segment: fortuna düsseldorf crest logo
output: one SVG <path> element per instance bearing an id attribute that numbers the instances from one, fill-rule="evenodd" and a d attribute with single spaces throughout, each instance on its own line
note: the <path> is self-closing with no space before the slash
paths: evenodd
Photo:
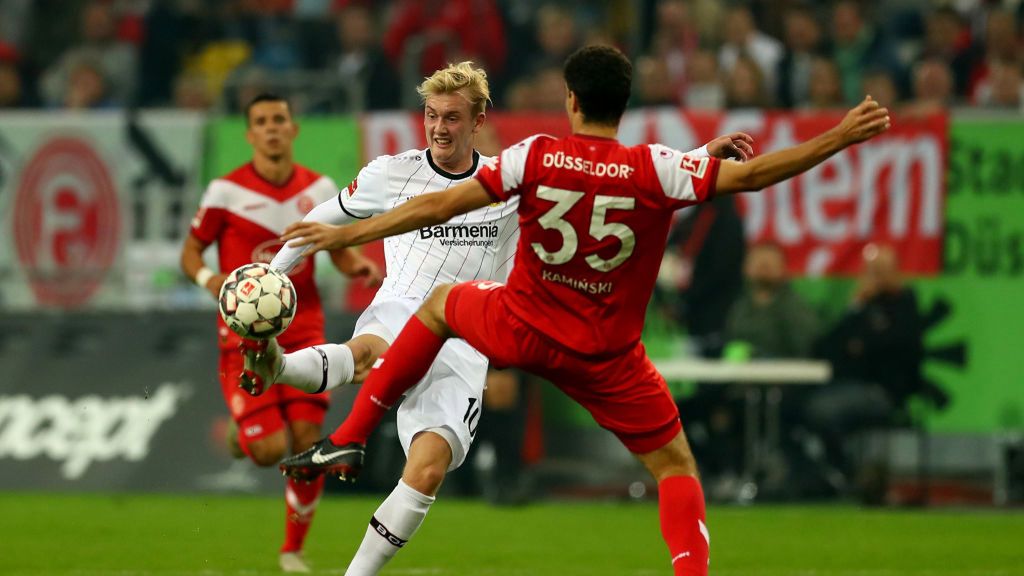
<path id="1" fill-rule="evenodd" d="M 59 137 L 49 141 L 39 148 L 23 170 L 14 205 L 13 231 L 17 256 L 38 302 L 43 305 L 64 308 L 75 308 L 87 302 L 100 287 L 117 253 L 121 226 L 117 194 L 106 165 L 87 142 L 74 137 Z"/>

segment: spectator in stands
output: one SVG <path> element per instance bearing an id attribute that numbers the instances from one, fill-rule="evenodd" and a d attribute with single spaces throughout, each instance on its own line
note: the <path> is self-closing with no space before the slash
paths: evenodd
<path id="1" fill-rule="evenodd" d="M 864 70 L 869 68 L 885 70 L 897 79 L 902 77 L 902 68 L 892 43 L 881 31 L 865 20 L 860 3 L 855 0 L 840 0 L 833 6 L 832 21 L 833 57 L 838 64 L 842 78 L 844 97 L 848 105 L 861 100 Z"/>
<path id="2" fill-rule="evenodd" d="M 961 96 L 967 95 L 973 66 L 976 59 L 976 52 L 972 45 L 971 34 L 964 20 L 953 6 L 943 5 L 929 13 L 926 20 L 924 45 L 918 60 L 933 59 L 945 62 L 949 67 L 953 75 L 954 85 L 954 93 Z"/>
<path id="3" fill-rule="evenodd" d="M 764 81 L 761 70 L 754 60 L 742 55 L 736 62 L 726 77 L 726 97 L 727 107 L 731 109 L 758 109 L 768 107 L 771 103 Z"/>
<path id="4" fill-rule="evenodd" d="M 108 84 L 102 67 L 99 63 L 84 57 L 69 64 L 68 78 L 62 104 L 67 109 L 95 109 L 111 107 L 112 103 L 109 97 Z"/>
<path id="5" fill-rule="evenodd" d="M 814 58 L 826 54 L 821 27 L 814 12 L 808 7 L 797 7 L 787 11 L 784 19 L 785 41 L 785 49 L 778 65 L 776 73 L 777 79 L 776 100 L 779 105 L 786 108 L 792 108 L 809 100 L 811 85 L 811 69 Z"/>
<path id="6" fill-rule="evenodd" d="M 123 105 L 127 104 L 134 93 L 136 69 L 136 55 L 134 46 L 122 41 L 117 37 L 116 18 L 110 3 L 99 0 L 95 0 L 86 5 L 82 14 L 79 42 L 63 54 L 55 65 L 45 72 L 42 87 L 45 100 L 52 105 L 66 103 L 69 92 L 75 90 L 80 92 L 86 83 L 103 84 L 105 88 L 103 98 L 107 103 Z M 86 60 L 98 66 L 91 79 L 85 79 L 91 72 L 83 72 L 80 63 Z M 74 88 L 72 75 L 77 69 L 79 86 Z"/>
<path id="7" fill-rule="evenodd" d="M 173 100 L 174 106 L 180 109 L 202 111 L 209 109 L 212 104 L 206 78 L 197 74 L 186 73 L 177 77 L 174 83 L 174 93 Z"/>
<path id="8" fill-rule="evenodd" d="M 742 270 L 745 248 L 743 225 L 733 197 L 722 197 L 680 214 L 680 220 L 670 235 L 669 245 L 677 250 L 676 256 L 681 262 L 682 269 L 692 271 L 681 279 L 681 304 L 678 314 L 678 323 L 685 326 L 699 354 L 706 357 L 719 357 L 724 343 L 724 330 L 727 314 L 741 291 L 743 283 Z"/>
<path id="9" fill-rule="evenodd" d="M 379 45 L 373 15 L 367 5 L 362 2 L 349 2 L 336 12 L 336 29 L 340 50 L 333 63 L 338 81 L 333 91 L 340 100 L 332 109 L 358 113 L 367 110 L 395 109 L 400 107 L 400 85 L 397 75 Z"/>
<path id="10" fill-rule="evenodd" d="M 718 60 L 713 52 L 706 50 L 700 50 L 692 54 L 686 70 L 686 85 L 683 96 L 683 103 L 687 109 L 696 110 L 722 110 L 726 104 L 726 93 L 718 66 Z"/>
<path id="11" fill-rule="evenodd" d="M 895 81 L 890 73 L 884 70 L 872 70 L 865 72 L 863 80 L 863 95 L 869 95 L 881 105 L 891 110 L 896 109 L 901 100 L 899 92 Z"/>
<path id="12" fill-rule="evenodd" d="M 17 65 L 18 61 L 18 53 L 11 47 L 0 45 L 0 108 L 13 108 L 21 106 L 24 102 L 24 95 L 22 79 Z"/>
<path id="13" fill-rule="evenodd" d="M 643 56 L 636 60 L 635 73 L 636 79 L 635 83 L 636 95 L 631 101 L 632 105 L 646 107 L 669 106 L 677 106 L 679 103 L 677 95 L 673 90 L 673 85 L 670 79 L 667 64 L 664 59 L 647 56 Z"/>
<path id="14" fill-rule="evenodd" d="M 938 59 L 929 59 L 918 62 L 914 67 L 912 73 L 912 99 L 903 109 L 904 114 L 920 117 L 944 112 L 955 103 L 954 82 L 952 71 L 947 63 Z"/>
<path id="15" fill-rule="evenodd" d="M 1007 60 L 999 60 L 992 63 L 988 76 L 978 87 L 976 101 L 978 105 L 988 108 L 1018 110 L 1024 113 L 1024 78 L 1022 78 L 1022 66 L 1019 61 Z"/>
<path id="16" fill-rule="evenodd" d="M 809 76 L 810 84 L 808 98 L 803 107 L 814 110 L 830 110 L 841 109 L 845 107 L 842 89 L 842 82 L 838 66 L 834 60 L 824 57 L 815 57 L 812 62 Z"/>
<path id="17" fill-rule="evenodd" d="M 533 89 L 531 109 L 539 111 L 548 111 L 555 112 L 564 111 L 565 105 L 565 84 L 563 72 L 561 67 L 550 66 L 542 69 L 534 74 L 531 83 Z"/>
<path id="18" fill-rule="evenodd" d="M 450 62 L 472 60 L 483 66 L 490 76 L 499 76 L 504 68 L 507 49 L 502 16 L 495 0 L 398 0 L 392 8 L 393 17 L 387 28 L 383 41 L 384 50 L 394 67 L 402 76 L 411 75 L 410 81 L 419 82 L 422 77 L 444 67 Z"/>
<path id="19" fill-rule="evenodd" d="M 565 6 L 551 3 L 541 7 L 536 16 L 536 40 L 539 51 L 533 56 L 534 66 L 541 68 L 555 66 L 560 67 L 567 56 L 580 46 L 580 34 L 573 12 Z"/>
<path id="20" fill-rule="evenodd" d="M 651 55 L 663 60 L 666 64 L 674 93 L 680 93 L 686 88 L 686 78 L 690 58 L 699 49 L 699 35 L 691 11 L 691 5 L 685 0 L 660 0 L 657 4 L 655 20 L 657 26 L 653 32 L 649 51 Z"/>
<path id="21" fill-rule="evenodd" d="M 789 284 L 784 251 L 778 244 L 766 242 L 756 244 L 748 248 L 744 264 L 744 285 L 742 294 L 729 310 L 724 331 L 727 342 L 724 355 L 727 358 L 737 353 L 742 357 L 777 359 L 811 358 L 814 343 L 819 334 L 819 321 L 816 313 Z M 807 392 L 805 387 L 779 386 L 769 392 L 777 409 L 779 442 L 777 454 L 772 454 L 772 460 L 763 462 L 766 475 L 760 487 L 764 494 L 771 496 L 796 495 L 802 488 L 795 485 L 805 479 L 793 478 L 807 461 L 800 452 L 798 443 L 793 440 Z M 710 421 L 719 427 L 711 429 L 721 438 L 714 442 L 735 453 L 729 458 L 738 462 L 743 454 L 736 449 L 743 435 L 742 405 L 738 400 L 731 403 L 731 410 Z M 733 395 L 739 397 L 742 391 L 734 391 Z"/>
<path id="22" fill-rule="evenodd" d="M 891 248 L 868 245 L 864 250 L 863 268 L 849 309 L 834 327 L 826 333 L 818 344 L 818 353 L 833 364 L 833 382 L 812 392 L 805 409 L 805 422 L 823 439 L 829 463 L 848 478 L 852 475 L 852 464 L 845 454 L 844 439 L 870 426 L 890 423 L 897 411 L 904 409 L 909 396 L 919 391 L 922 385 L 923 325 L 915 293 L 902 279 L 896 254 Z"/>
<path id="23" fill-rule="evenodd" d="M 726 14 L 724 25 L 724 42 L 719 51 L 720 66 L 730 74 L 744 56 L 753 60 L 758 67 L 764 88 L 773 93 L 776 83 L 776 71 L 783 54 L 783 46 L 778 40 L 765 34 L 758 29 L 749 8 L 741 4 L 730 6 Z"/>
<path id="24" fill-rule="evenodd" d="M 806 358 L 811 356 L 813 344 L 818 335 L 818 320 L 816 314 L 804 300 L 789 286 L 784 252 L 779 245 L 772 243 L 759 243 L 748 249 L 743 268 L 745 280 L 743 293 L 731 308 L 727 317 L 725 332 L 727 341 L 740 341 L 750 344 L 753 357 L 770 358 Z"/>
<path id="25" fill-rule="evenodd" d="M 980 49 L 981 57 L 976 61 L 971 74 L 971 83 L 968 94 L 972 99 L 977 96 L 976 90 L 987 77 L 993 64 L 1002 61 L 1016 61 L 1020 62 L 1024 53 L 1024 39 L 1020 34 L 1020 28 L 1017 17 L 1007 10 L 991 10 L 985 20 L 985 31 L 983 43 Z"/>

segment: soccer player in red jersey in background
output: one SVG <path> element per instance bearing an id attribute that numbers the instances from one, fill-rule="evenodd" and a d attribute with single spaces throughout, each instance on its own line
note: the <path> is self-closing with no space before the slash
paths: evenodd
<path id="1" fill-rule="evenodd" d="M 249 262 L 268 262 L 282 245 L 279 238 L 286 226 L 323 201 L 338 196 L 339 190 L 332 180 L 293 162 L 293 141 L 298 132 L 287 102 L 281 97 L 263 93 L 246 107 L 247 139 L 253 150 L 252 161 L 209 183 L 181 252 L 181 266 L 186 275 L 217 298 L 227 272 Z M 242 340 L 218 318 L 218 342 L 221 349 L 219 375 L 223 395 L 238 429 L 229 441 L 259 466 L 276 465 L 289 447 L 294 454 L 306 449 L 321 436 L 321 426 L 328 404 L 327 394 L 312 395 L 278 385 L 256 399 L 238 387 L 238 378 L 243 370 L 243 357 L 237 352 Z M 285 494 L 287 508 L 285 538 L 279 560 L 282 571 L 309 572 L 300 552 L 322 489 L 322 479 L 311 483 L 288 479 Z M 297 315 L 279 342 L 287 350 L 325 343 L 323 311 L 314 280 L 314 260 L 309 258 L 290 274 L 298 295 Z M 363 277 L 371 283 L 379 283 L 382 275 L 376 265 L 352 249 L 331 250 L 331 259 L 337 268 L 350 277 Z M 202 254 L 211 243 L 217 243 L 220 274 L 205 266 Z"/>
<path id="2" fill-rule="evenodd" d="M 463 338 L 498 366 L 514 366 L 544 377 L 589 410 L 599 424 L 613 432 L 658 481 L 661 528 L 676 575 L 706 575 L 710 550 L 703 496 L 694 461 L 667 386 L 639 343 L 645 312 L 657 274 L 673 211 L 722 194 L 759 190 L 806 171 L 841 150 L 888 130 L 888 112 L 868 97 L 833 128 L 804 143 L 742 163 L 694 157 L 658 144 L 625 147 L 614 138 L 631 90 L 631 63 L 615 48 L 591 46 L 575 52 L 565 63 L 566 105 L 573 132 L 567 139 L 535 135 L 504 151 L 495 167 L 483 169 L 473 180 L 440 193 L 414 199 L 379 217 L 341 228 L 307 222 L 291 226 L 283 239 L 318 250 L 349 246 L 444 221 L 469 210 L 518 195 L 521 233 L 517 259 L 506 286 L 490 280 L 437 287 L 365 381 L 349 418 L 332 434 L 305 452 L 282 461 L 281 468 L 294 477 L 315 477 L 326 472 L 351 477 L 359 473 L 366 437 L 404 391 L 420 379 L 447 338 Z"/>

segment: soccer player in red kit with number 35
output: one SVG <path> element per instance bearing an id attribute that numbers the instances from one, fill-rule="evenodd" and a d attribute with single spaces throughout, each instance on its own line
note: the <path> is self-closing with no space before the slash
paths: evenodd
<path id="1" fill-rule="evenodd" d="M 283 461 L 280 467 L 294 477 L 314 477 L 326 473 L 353 477 L 360 471 L 365 440 L 387 410 L 422 377 L 447 338 L 462 338 L 500 367 L 515 366 L 547 379 L 587 409 L 599 424 L 613 432 L 658 481 L 661 528 L 676 575 L 707 575 L 710 542 L 697 468 L 667 386 L 639 343 L 645 312 L 659 267 L 673 211 L 723 194 L 759 190 L 810 169 L 842 149 L 886 131 L 890 123 L 887 111 L 868 97 L 833 128 L 804 143 L 742 163 L 707 157 L 697 158 L 658 144 L 626 147 L 614 139 L 631 90 L 631 63 L 615 48 L 591 46 L 570 55 L 564 69 L 572 136 L 560 139 L 535 135 L 503 151 L 495 167 L 482 169 L 474 179 L 443 192 L 414 198 L 386 214 L 348 226 L 303 223 L 290 226 L 283 239 L 318 250 L 350 246 L 448 220 L 453 216 L 518 194 L 521 235 L 515 264 L 506 285 L 489 281 L 437 286 L 365 381 L 350 415 L 334 433 L 305 452 Z"/>

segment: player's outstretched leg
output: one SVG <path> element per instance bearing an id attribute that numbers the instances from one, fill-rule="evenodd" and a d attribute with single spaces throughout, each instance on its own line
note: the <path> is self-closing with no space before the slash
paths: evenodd
<path id="1" fill-rule="evenodd" d="M 387 349 L 388 343 L 380 337 L 370 334 L 363 334 L 344 344 L 324 344 L 305 348 L 283 355 L 279 347 L 275 350 L 269 347 L 261 356 L 258 349 L 253 352 L 246 352 L 246 370 L 242 376 L 241 387 L 247 390 L 265 390 L 270 384 L 280 383 L 311 394 L 317 394 L 348 384 L 362 381 L 378 357 Z M 248 345 L 253 349 L 259 345 Z"/>
<path id="2" fill-rule="evenodd" d="M 410 319 L 397 338 L 364 382 L 348 417 L 331 436 L 321 441 L 308 451 L 282 461 L 280 468 L 286 474 L 295 477 L 313 477 L 325 473 L 332 473 L 339 467 L 333 462 L 334 454 L 339 460 L 346 457 L 338 451 L 355 450 L 354 446 L 363 446 L 384 415 L 401 396 L 424 377 L 450 333 L 444 318 L 446 298 L 451 286 L 443 285 L 435 289 L 414 317 Z M 354 479 L 353 469 L 345 473 L 346 479 Z"/>
<path id="3" fill-rule="evenodd" d="M 426 431 L 417 435 L 412 442 L 403 475 L 397 486 L 374 513 L 360 546 L 346 572 L 346 576 L 374 576 L 412 537 L 421 525 L 435 498 L 452 460 L 452 452 L 447 440 L 435 432 Z"/>
<path id="4" fill-rule="evenodd" d="M 637 456 L 658 482 L 660 520 L 662 533 L 670 551 L 675 576 L 706 576 L 708 572 L 709 550 L 709 534 L 706 524 L 704 497 L 697 475 L 696 464 L 684 435 L 681 430 L 668 444 L 652 452 Z"/>

